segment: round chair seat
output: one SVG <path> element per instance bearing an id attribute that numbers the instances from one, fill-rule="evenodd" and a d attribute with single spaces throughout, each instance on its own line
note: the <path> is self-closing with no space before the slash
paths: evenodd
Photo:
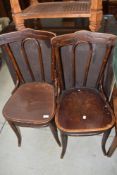
<path id="1" fill-rule="evenodd" d="M 84 88 L 80 89 L 72 90 L 67 91 L 62 95 L 60 100 L 60 104 L 56 117 L 56 122 L 57 126 L 61 131 L 74 133 L 76 132 L 80 133 L 89 132 L 94 132 L 103 131 L 107 129 L 112 127 L 114 123 L 114 116 L 111 112 L 110 108 L 97 90 L 93 89 Z"/>
<path id="2" fill-rule="evenodd" d="M 54 89 L 52 85 L 45 83 L 41 83 L 36 82 L 32 83 L 28 83 L 24 84 L 17 89 L 16 91 L 10 98 L 6 104 L 3 110 L 3 114 L 5 118 L 9 121 L 11 121 L 32 124 L 32 123 L 37 124 L 42 124 L 47 123 L 53 118 L 55 110 L 55 100 Z"/>

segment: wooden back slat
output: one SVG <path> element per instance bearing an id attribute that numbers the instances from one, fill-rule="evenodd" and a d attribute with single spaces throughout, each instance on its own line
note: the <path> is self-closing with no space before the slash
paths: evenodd
<path id="1" fill-rule="evenodd" d="M 40 46 L 39 42 L 37 42 L 39 51 L 39 63 L 41 66 L 40 65 L 41 69 L 40 67 L 41 71 L 41 76 L 43 81 L 45 81 L 44 67 L 42 56 L 41 46 Z"/>
<path id="2" fill-rule="evenodd" d="M 72 63 L 72 73 L 73 81 L 72 86 L 75 86 L 76 78 L 76 71 L 75 66 L 76 68 L 75 59 L 75 50 L 77 46 L 77 44 L 75 45 L 73 45 L 72 50 L 73 54 Z"/>
<path id="3" fill-rule="evenodd" d="M 22 82 L 24 82 L 24 79 L 20 71 L 17 63 L 15 59 L 14 54 L 13 54 L 9 45 L 10 44 L 6 44 L 1 47 L 5 50 L 6 50 L 7 53 L 14 67 L 14 69 L 16 73 L 18 79 Z"/>
<path id="4" fill-rule="evenodd" d="M 29 70 L 32 80 L 33 81 L 35 81 L 35 78 L 32 70 L 29 62 L 28 57 L 26 53 L 26 51 L 24 47 L 25 43 L 27 40 L 31 40 L 31 38 L 26 38 L 28 39 L 24 39 L 21 43 L 21 51 L 26 64 L 27 64 L 27 66 Z"/>
<path id="5" fill-rule="evenodd" d="M 103 80 L 105 68 L 108 61 L 109 56 L 111 52 L 112 48 L 111 46 L 109 47 L 107 46 L 104 58 L 101 66 L 99 74 L 97 79 L 96 86 L 96 87 L 100 86 L 98 85 L 101 84 L 101 80 Z"/>
<path id="6" fill-rule="evenodd" d="M 89 70 L 90 66 L 93 53 L 93 49 L 91 44 L 89 43 L 88 43 L 90 47 L 89 56 L 87 60 L 87 61 L 85 69 L 85 74 L 84 79 L 83 86 L 86 86 L 88 75 Z"/>
<path id="7" fill-rule="evenodd" d="M 59 79 L 58 79 L 60 86 L 61 84 L 62 89 L 66 88 L 65 87 L 64 76 L 63 69 L 62 71 L 63 67 L 61 59 L 59 59 L 60 57 L 60 53 L 59 48 L 56 48 L 55 51 L 56 59 L 57 59 L 56 63 L 56 67 L 58 74 Z M 59 71 L 58 72 L 58 70 L 59 70 Z"/>

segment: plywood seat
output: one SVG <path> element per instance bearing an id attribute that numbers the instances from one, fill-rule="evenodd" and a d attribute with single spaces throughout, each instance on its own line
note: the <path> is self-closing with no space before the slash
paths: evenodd
<path id="1" fill-rule="evenodd" d="M 58 111 L 58 115 L 56 117 L 56 122 L 58 126 L 58 127 L 61 131 L 72 132 L 72 133 L 79 132 L 79 133 L 92 132 L 103 131 L 112 127 L 113 126 L 113 122 L 111 112 L 110 112 L 106 103 L 97 90 L 84 88 L 80 88 L 82 89 L 70 90 L 63 94 L 60 101 L 60 106 Z"/>
<path id="2" fill-rule="evenodd" d="M 50 85 L 46 83 L 26 83 L 18 88 L 18 89 L 10 98 L 6 104 L 3 110 L 3 114 L 6 119 L 14 122 L 18 122 L 31 124 L 33 123 L 38 125 L 41 124 L 41 125 L 45 123 L 46 124 L 51 120 L 54 115 L 54 90 L 53 86 Z"/>
<path id="3" fill-rule="evenodd" d="M 30 6 L 22 12 L 22 15 L 24 18 L 28 16 L 28 18 L 30 18 L 34 17 L 38 15 L 40 19 L 41 18 L 64 18 L 81 17 L 89 17 L 90 15 L 90 3 L 87 1 L 80 2 L 74 1 L 70 1 L 69 3 L 67 2 L 51 2 L 43 3 L 39 3 L 36 5 Z"/>

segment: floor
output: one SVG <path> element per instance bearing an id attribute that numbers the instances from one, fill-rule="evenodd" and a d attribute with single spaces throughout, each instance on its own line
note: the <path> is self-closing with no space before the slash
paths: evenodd
<path id="1" fill-rule="evenodd" d="M 74 174 L 83 175 L 117 175 L 117 149 L 112 158 L 108 158 L 103 155 L 101 148 L 101 143 L 102 135 L 95 136 L 89 137 L 70 137 L 69 140 L 67 150 L 64 159 L 60 159 L 61 148 L 55 142 L 49 128 L 34 129 L 26 128 L 21 128 L 21 131 L 23 139 L 21 149 L 17 145 L 17 140 L 15 135 L 7 123 L 4 119 L 1 112 L 5 103 L 9 97 L 14 86 L 8 71 L 5 63 L 4 63 L 0 72 L 0 175 L 26 175 L 24 174 L 31 175 L 51 175 L 49 174 L 56 175 L 76 175 Z M 108 145 L 112 141 L 114 134 L 114 129 L 109 138 Z M 117 32 L 117 28 L 111 27 L 112 31 L 108 31 L 108 33 L 112 33 Z M 111 25 L 113 26 L 113 22 Z"/>
<path id="2" fill-rule="evenodd" d="M 26 128 L 21 128 L 23 139 L 22 146 L 20 149 L 17 145 L 17 140 L 15 135 L 7 123 L 4 119 L 1 112 L 4 105 L 7 100 L 8 99 L 13 88 L 13 84 L 5 63 L 4 63 L 1 70 L 0 75 L 0 115 L 1 113 L 0 120 L 0 175 L 22 175 L 26 174 L 31 175 L 48 175 L 52 174 L 57 175 L 61 174 L 62 175 L 74 175 L 78 172 L 78 175 L 108 175 L 117 175 L 117 150 L 112 158 L 108 158 L 103 155 L 101 148 L 101 141 L 102 135 L 89 137 L 70 137 L 69 139 L 67 151 L 65 156 L 63 160 L 60 159 L 61 148 L 56 144 L 50 131 L 49 128 L 34 129 Z M 111 141 L 114 135 L 114 130 L 109 138 L 109 142 Z"/>

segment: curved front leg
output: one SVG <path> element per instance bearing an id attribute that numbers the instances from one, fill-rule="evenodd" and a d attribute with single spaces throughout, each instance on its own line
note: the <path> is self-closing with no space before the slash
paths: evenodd
<path id="1" fill-rule="evenodd" d="M 68 137 L 65 133 L 61 132 L 61 136 L 62 148 L 61 158 L 63 158 L 65 154 L 67 146 L 68 138 Z"/>
<path id="2" fill-rule="evenodd" d="M 115 133 L 116 133 L 112 143 L 107 154 L 108 157 L 111 157 L 117 147 L 117 128 L 115 126 Z"/>
<path id="3" fill-rule="evenodd" d="M 21 144 L 21 139 L 22 141 L 21 133 L 19 127 L 14 124 L 13 122 L 9 121 L 8 122 L 12 129 L 15 133 L 17 137 L 18 141 L 18 145 L 20 148 Z"/>
<path id="4" fill-rule="evenodd" d="M 111 129 L 108 129 L 108 130 L 104 132 L 102 140 L 102 150 L 105 156 L 107 156 L 108 152 L 107 154 L 106 147 L 106 143 L 111 131 Z"/>
<path id="5" fill-rule="evenodd" d="M 50 129 L 58 145 L 61 146 L 61 144 L 59 140 L 57 128 L 54 120 L 52 120 L 49 125 L 50 127 Z"/>
<path id="6" fill-rule="evenodd" d="M 107 154 L 108 157 L 111 157 L 117 147 L 117 88 L 114 88 L 113 97 L 113 103 L 115 118 L 115 136 L 113 140 L 111 145 Z"/>

